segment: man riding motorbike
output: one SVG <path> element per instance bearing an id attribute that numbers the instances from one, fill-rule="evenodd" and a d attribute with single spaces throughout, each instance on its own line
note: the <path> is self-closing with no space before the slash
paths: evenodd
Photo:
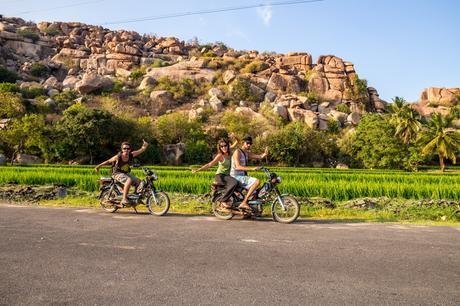
<path id="1" fill-rule="evenodd" d="M 243 138 L 242 147 L 234 152 L 232 156 L 232 159 L 230 175 L 236 179 L 240 183 L 242 187 L 248 190 L 247 194 L 242 202 L 238 207 L 238 208 L 251 211 L 248 201 L 252 194 L 256 190 L 260 183 L 258 179 L 247 175 L 247 171 L 254 170 L 259 170 L 261 167 L 248 167 L 247 164 L 249 159 L 258 160 L 262 159 L 268 155 L 268 148 L 265 148 L 264 154 L 256 154 L 249 151 L 252 145 L 252 137 L 248 135 Z"/>
<path id="2" fill-rule="evenodd" d="M 143 153 L 148 148 L 148 143 L 144 140 L 141 148 L 135 151 L 132 151 L 130 143 L 124 141 L 121 146 L 121 152 L 109 159 L 101 163 L 95 167 L 95 171 L 98 172 L 100 167 L 108 164 L 112 164 L 112 175 L 114 179 L 124 185 L 123 192 L 123 197 L 121 203 L 119 204 L 121 207 L 125 206 L 129 204 L 128 197 L 130 187 L 133 183 L 136 188 L 140 182 L 137 177 L 130 173 L 130 165 L 135 157 L 136 157 Z"/>

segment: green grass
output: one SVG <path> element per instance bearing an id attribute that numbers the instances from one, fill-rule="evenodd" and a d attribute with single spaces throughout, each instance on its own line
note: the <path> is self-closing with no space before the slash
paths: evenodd
<path id="1" fill-rule="evenodd" d="M 272 168 L 271 170 L 282 176 L 283 180 L 280 186 L 281 191 L 292 194 L 298 197 L 320 197 L 329 199 L 333 201 L 344 201 L 352 199 L 368 197 L 382 197 L 406 199 L 431 199 L 438 200 L 442 199 L 460 201 L 460 175 L 456 172 L 441 173 L 437 172 L 411 172 L 380 170 L 345 170 L 301 168 Z M 92 166 L 43 165 L 41 166 L 6 166 L 0 167 L 0 184 L 14 181 L 20 184 L 42 185 L 60 183 L 86 191 L 98 191 L 98 177 L 103 176 L 110 176 L 107 167 L 99 174 L 94 173 Z M 159 179 L 156 183 L 159 189 L 169 192 L 192 194 L 198 195 L 208 193 L 210 184 L 214 177 L 214 171 L 210 170 L 192 174 L 189 167 L 154 166 L 153 169 L 158 173 Z M 251 172 L 250 174 L 264 181 L 266 177 L 260 172 Z M 133 173 L 142 179 L 143 175 L 137 168 Z"/>

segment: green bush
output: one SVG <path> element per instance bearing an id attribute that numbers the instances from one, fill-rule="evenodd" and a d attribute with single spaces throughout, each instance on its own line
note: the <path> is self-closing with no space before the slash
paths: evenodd
<path id="1" fill-rule="evenodd" d="M 52 28 L 49 27 L 42 31 L 46 34 L 50 36 L 57 36 L 62 34 L 63 33 L 59 30 L 60 29 Z"/>
<path id="2" fill-rule="evenodd" d="M 260 61 L 257 60 L 246 65 L 240 72 L 243 73 L 252 73 L 254 74 L 269 68 L 269 66 L 267 63 Z"/>
<path id="3" fill-rule="evenodd" d="M 170 66 L 170 63 L 162 60 L 160 59 L 154 59 L 153 64 L 152 62 L 151 67 L 156 68 Z"/>
<path id="4" fill-rule="evenodd" d="M 25 28 L 27 29 L 17 29 L 16 33 L 26 38 L 31 39 L 34 43 L 38 41 L 40 38 L 40 37 L 36 32 L 31 29 Z"/>
<path id="5" fill-rule="evenodd" d="M 44 64 L 39 62 L 36 62 L 32 64 L 29 71 L 32 76 L 43 78 L 49 76 L 50 72 L 49 68 L 45 65 Z"/>
<path id="6" fill-rule="evenodd" d="M 334 108 L 338 111 L 345 113 L 350 114 L 351 112 L 350 108 L 345 104 L 343 103 L 339 104 Z"/>
<path id="7" fill-rule="evenodd" d="M 201 86 L 194 81 L 190 79 L 183 79 L 179 82 L 171 80 L 168 76 L 157 79 L 157 85 L 153 88 L 156 90 L 166 90 L 172 93 L 175 99 L 192 98 L 201 95 L 205 91 L 205 86 Z"/>
<path id="8" fill-rule="evenodd" d="M 235 100 L 239 101 L 258 102 L 259 100 L 259 96 L 253 93 L 251 89 L 251 84 L 248 80 L 241 78 L 240 78 L 231 83 L 231 88 L 230 93 L 232 98 Z"/>
<path id="9" fill-rule="evenodd" d="M 41 96 L 46 95 L 46 91 L 43 87 L 37 86 L 33 86 L 29 87 L 26 87 L 21 89 L 22 96 L 26 99 L 34 99 L 37 97 Z"/>
<path id="10" fill-rule="evenodd" d="M 138 80 L 142 78 L 145 75 L 146 71 L 146 67 L 144 66 L 139 66 L 141 67 L 134 68 L 131 72 L 129 77 L 133 80 Z"/>
<path id="11" fill-rule="evenodd" d="M 26 109 L 20 94 L 8 92 L 3 92 L 5 93 L 0 93 L 0 118 L 6 118 L 19 117 L 25 113 Z"/>
<path id="12" fill-rule="evenodd" d="M 0 93 L 16 93 L 20 92 L 20 88 L 17 84 L 13 83 L 0 83 Z"/>
<path id="13" fill-rule="evenodd" d="M 211 58 L 217 57 L 216 53 L 213 51 L 211 50 L 206 52 L 202 55 L 204 56 L 202 57 Z"/>
<path id="14" fill-rule="evenodd" d="M 4 67 L 0 65 L 0 83 L 6 82 L 11 83 L 12 83 L 16 82 L 19 78 L 19 77 L 15 72 L 11 71 Z"/>
<path id="15" fill-rule="evenodd" d="M 58 93 L 52 96 L 52 99 L 56 102 L 57 108 L 58 110 L 63 111 L 75 103 L 74 101 L 77 97 L 77 95 L 74 91 L 68 90 L 70 91 L 64 91 L 60 93 Z"/>

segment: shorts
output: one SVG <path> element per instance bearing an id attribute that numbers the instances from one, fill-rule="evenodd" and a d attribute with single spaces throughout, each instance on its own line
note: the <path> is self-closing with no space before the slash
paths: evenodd
<path id="1" fill-rule="evenodd" d="M 123 184 L 129 179 L 130 177 L 133 183 L 131 184 L 137 185 L 139 180 L 137 177 L 129 173 L 126 173 L 118 172 L 113 174 L 113 178 L 117 181 Z"/>
<path id="2" fill-rule="evenodd" d="M 234 177 L 241 185 L 244 189 L 250 189 L 252 185 L 253 185 L 256 183 L 257 179 L 253 177 L 241 175 L 239 175 Z"/>

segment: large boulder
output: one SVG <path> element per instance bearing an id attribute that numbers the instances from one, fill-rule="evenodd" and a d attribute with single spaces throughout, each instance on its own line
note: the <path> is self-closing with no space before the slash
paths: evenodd
<path id="1" fill-rule="evenodd" d="M 157 91 L 152 91 L 150 94 L 150 101 L 149 110 L 151 114 L 157 115 L 161 115 L 172 108 L 176 105 L 176 101 L 174 100 L 173 95 L 169 91 L 163 90 L 159 90 Z"/>
<path id="2" fill-rule="evenodd" d="M 282 92 L 288 91 L 294 93 L 298 93 L 301 91 L 301 87 L 300 80 L 297 76 L 281 74 L 279 73 L 273 73 L 270 78 L 267 85 L 267 90 L 273 91 L 275 92 L 284 91 Z"/>
<path id="3" fill-rule="evenodd" d="M 78 82 L 75 84 L 75 88 L 79 93 L 83 94 L 87 94 L 98 90 L 105 89 L 111 89 L 113 86 L 113 80 L 108 77 L 102 76 L 95 74 L 85 74 L 82 79 L 82 80 Z"/>
<path id="4" fill-rule="evenodd" d="M 156 80 L 152 77 L 150 76 L 145 76 L 138 87 L 138 90 L 147 90 L 153 87 L 157 84 Z"/>
<path id="5" fill-rule="evenodd" d="M 209 103 L 211 107 L 215 112 L 221 112 L 224 106 L 222 101 L 216 96 L 212 96 L 209 100 Z"/>
<path id="6" fill-rule="evenodd" d="M 43 163 L 43 159 L 33 155 L 23 154 L 18 154 L 14 160 L 14 162 L 18 163 L 19 164 L 39 164 Z"/>
<path id="7" fill-rule="evenodd" d="M 290 120 L 293 121 L 298 121 L 306 123 L 310 128 L 312 128 L 316 129 L 318 126 L 319 121 L 316 113 L 309 110 L 307 110 L 299 108 L 289 108 L 288 111 Z"/>
<path id="8" fill-rule="evenodd" d="M 75 89 L 76 84 L 81 80 L 76 77 L 76 76 L 69 75 L 63 80 L 62 84 L 62 88 L 65 89 Z"/>
<path id="9" fill-rule="evenodd" d="M 5 155 L 1 154 L 0 155 L 0 165 L 5 165 L 6 163 L 6 159 Z"/>
<path id="10" fill-rule="evenodd" d="M 428 104 L 437 105 L 447 106 L 449 107 L 454 106 L 459 102 L 460 88 L 443 88 L 429 87 L 422 92 L 420 99 L 420 104 L 425 105 L 430 105 Z"/>
<path id="11" fill-rule="evenodd" d="M 178 143 L 176 144 L 168 144 L 163 146 L 163 151 L 165 158 L 169 164 L 177 165 L 181 164 L 182 156 L 183 156 L 185 152 L 186 146 L 184 143 Z"/>

